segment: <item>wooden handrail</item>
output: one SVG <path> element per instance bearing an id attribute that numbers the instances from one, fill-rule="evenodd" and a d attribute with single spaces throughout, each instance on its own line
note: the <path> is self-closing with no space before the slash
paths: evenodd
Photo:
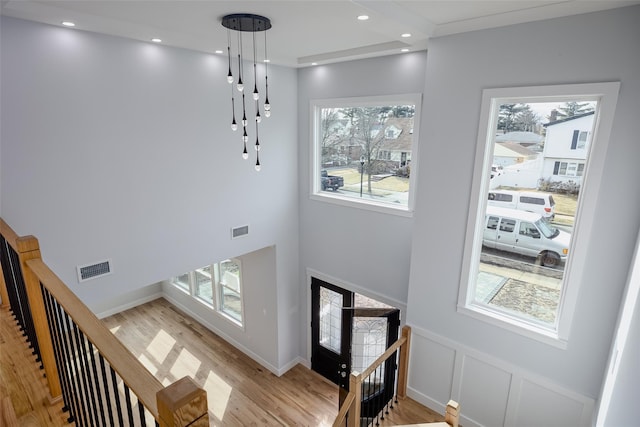
<path id="1" fill-rule="evenodd" d="M 200 388 L 190 378 L 185 377 L 165 387 L 136 358 L 42 260 L 38 240 L 33 236 L 19 237 L 4 220 L 0 217 L 0 232 L 10 246 L 18 255 L 33 324 L 35 330 L 52 400 L 61 398 L 61 388 L 46 311 L 40 285 L 44 287 L 83 333 L 99 351 L 101 355 L 109 364 L 113 372 L 117 373 L 142 404 L 153 416 L 161 427 L 209 426 L 206 392 Z M 5 305 L 8 298 L 7 286 L 2 275 L 0 295 Z"/>
<path id="2" fill-rule="evenodd" d="M 109 330 L 88 308 L 49 268 L 41 259 L 32 259 L 25 263 L 43 285 L 55 298 L 86 336 L 88 336 L 111 366 L 135 393 L 146 408 L 157 418 L 158 414 L 156 395 L 164 387 Z"/>
<path id="3" fill-rule="evenodd" d="M 350 409 L 355 399 L 355 393 L 352 391 L 350 391 L 343 402 L 338 414 L 334 420 L 333 427 L 340 427 L 345 422 L 346 416 Z"/>
<path id="4" fill-rule="evenodd" d="M 394 343 L 380 356 L 367 368 L 362 372 L 358 374 L 362 379 L 368 376 L 372 373 L 384 362 L 401 346 L 405 344 L 407 340 L 405 336 L 402 336 Z"/>

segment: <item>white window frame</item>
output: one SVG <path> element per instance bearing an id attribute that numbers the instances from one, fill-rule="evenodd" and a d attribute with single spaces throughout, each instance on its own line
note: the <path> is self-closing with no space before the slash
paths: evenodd
<path id="1" fill-rule="evenodd" d="M 215 264 L 214 269 L 214 301 L 216 309 L 220 314 L 241 325 L 244 319 L 244 300 L 243 295 L 242 272 L 242 267 L 240 259 L 236 258 L 230 258 L 232 259 L 225 260 Z M 238 265 L 239 269 L 238 276 L 238 291 L 223 283 L 220 276 L 220 264 L 227 261 L 230 261 Z M 237 319 L 234 315 L 229 313 L 223 306 L 223 293 L 225 288 L 229 289 L 239 294 L 240 304 L 240 319 Z"/>
<path id="2" fill-rule="evenodd" d="M 328 99 L 310 100 L 310 139 L 311 143 L 310 168 L 311 173 L 310 186 L 310 199 L 346 206 L 409 217 L 413 216 L 418 170 L 419 125 L 421 117 L 422 94 L 416 93 L 407 94 Z M 409 192 L 407 206 L 398 206 L 366 199 L 359 199 L 321 191 L 321 181 L 320 177 L 321 165 L 321 147 L 319 143 L 321 130 L 320 121 L 320 109 L 327 108 L 367 107 L 381 105 L 415 105 L 414 122 L 412 133 L 413 137 L 411 155 L 407 157 L 411 159 L 411 173 L 409 179 Z"/>
<path id="3" fill-rule="evenodd" d="M 188 295 L 191 298 L 210 309 L 215 313 L 231 322 L 244 330 L 244 296 L 242 278 L 242 264 L 240 258 L 231 258 L 217 263 L 210 264 L 212 275 L 211 279 L 212 285 L 212 302 L 206 300 L 197 294 L 196 283 L 196 271 L 207 266 L 204 266 L 192 271 L 183 274 L 188 276 L 188 289 L 179 284 L 178 278 L 183 275 L 177 276 L 171 278 L 170 282 L 174 287 Z M 240 320 L 228 312 L 223 307 L 220 295 L 225 285 L 220 282 L 219 273 L 220 269 L 219 264 L 226 261 L 231 261 L 235 263 L 239 266 L 239 283 L 240 309 Z"/>
<path id="4" fill-rule="evenodd" d="M 469 316 L 560 348 L 566 348 L 585 268 L 588 263 L 588 239 L 595 224 L 595 216 L 601 179 L 604 173 L 604 166 L 620 84 L 619 82 L 503 88 L 487 89 L 483 91 L 469 212 L 458 302 L 458 311 Z M 482 241 L 482 223 L 486 210 L 486 195 L 489 188 L 490 172 L 487 166 L 491 164 L 493 140 L 497 126 L 499 105 L 520 102 L 561 102 L 568 98 L 578 101 L 599 101 L 593 127 L 591 151 L 584 173 L 584 178 L 574 230 L 572 235 L 569 260 L 566 265 L 555 325 L 549 326 L 527 321 L 475 302 L 476 279 Z"/>

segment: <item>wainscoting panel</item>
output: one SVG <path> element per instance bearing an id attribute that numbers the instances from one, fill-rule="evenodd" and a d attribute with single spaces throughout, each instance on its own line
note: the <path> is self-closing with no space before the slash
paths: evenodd
<path id="1" fill-rule="evenodd" d="M 457 400 L 461 406 L 461 424 L 467 427 L 514 427 L 591 426 L 595 400 L 560 386 L 549 379 L 537 375 L 451 340 L 410 324 L 412 330 L 408 395 L 417 401 L 443 413 L 448 399 Z"/>
<path id="2" fill-rule="evenodd" d="M 456 354 L 455 350 L 417 334 L 413 331 L 411 339 L 410 352 L 410 378 L 409 385 L 421 391 L 439 404 L 441 402 L 448 402 L 452 393 L 452 378 L 454 373 L 455 359 Z"/>
<path id="3" fill-rule="evenodd" d="M 459 392 L 459 402 L 465 402 L 464 410 L 467 416 L 486 426 L 499 426 L 504 425 L 512 375 L 503 369 L 491 365 L 482 360 L 466 354 L 461 356 L 462 363 Z"/>

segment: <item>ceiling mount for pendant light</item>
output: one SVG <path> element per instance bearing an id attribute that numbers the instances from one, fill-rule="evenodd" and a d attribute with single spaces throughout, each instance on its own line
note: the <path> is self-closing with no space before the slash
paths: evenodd
<path id="1" fill-rule="evenodd" d="M 231 84 L 236 83 L 236 88 L 242 95 L 242 120 L 243 134 L 242 138 L 244 149 L 242 153 L 243 158 L 248 158 L 248 153 L 246 149 L 246 143 L 248 139 L 247 131 L 246 106 L 244 89 L 246 85 L 243 79 L 248 80 L 243 68 L 244 58 L 242 32 L 251 32 L 253 60 L 253 86 L 252 98 L 255 102 L 255 125 L 256 141 L 255 145 L 256 157 L 255 169 L 259 171 L 261 166 L 258 155 L 260 148 L 258 137 L 258 126 L 261 121 L 260 108 L 261 96 L 258 85 L 257 70 L 257 56 L 256 33 L 265 31 L 264 42 L 264 74 L 265 78 L 263 108 L 265 117 L 271 117 L 271 108 L 268 97 L 267 54 L 266 31 L 272 27 L 270 19 L 259 15 L 244 13 L 225 15 L 222 19 L 222 25 L 227 28 L 228 36 L 228 68 L 227 81 Z M 235 62 L 232 58 L 232 31 L 237 32 L 237 68 L 233 72 L 233 66 Z M 235 92 L 232 85 L 231 103 L 232 107 L 232 119 L 231 126 L 234 131 L 238 128 L 235 117 Z"/>

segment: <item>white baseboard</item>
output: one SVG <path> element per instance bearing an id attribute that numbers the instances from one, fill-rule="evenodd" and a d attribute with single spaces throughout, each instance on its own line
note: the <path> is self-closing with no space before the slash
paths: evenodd
<path id="1" fill-rule="evenodd" d="M 138 306 L 162 297 L 164 296 L 163 292 L 159 291 L 139 298 L 111 308 L 96 314 L 99 319 L 102 319 Z"/>

